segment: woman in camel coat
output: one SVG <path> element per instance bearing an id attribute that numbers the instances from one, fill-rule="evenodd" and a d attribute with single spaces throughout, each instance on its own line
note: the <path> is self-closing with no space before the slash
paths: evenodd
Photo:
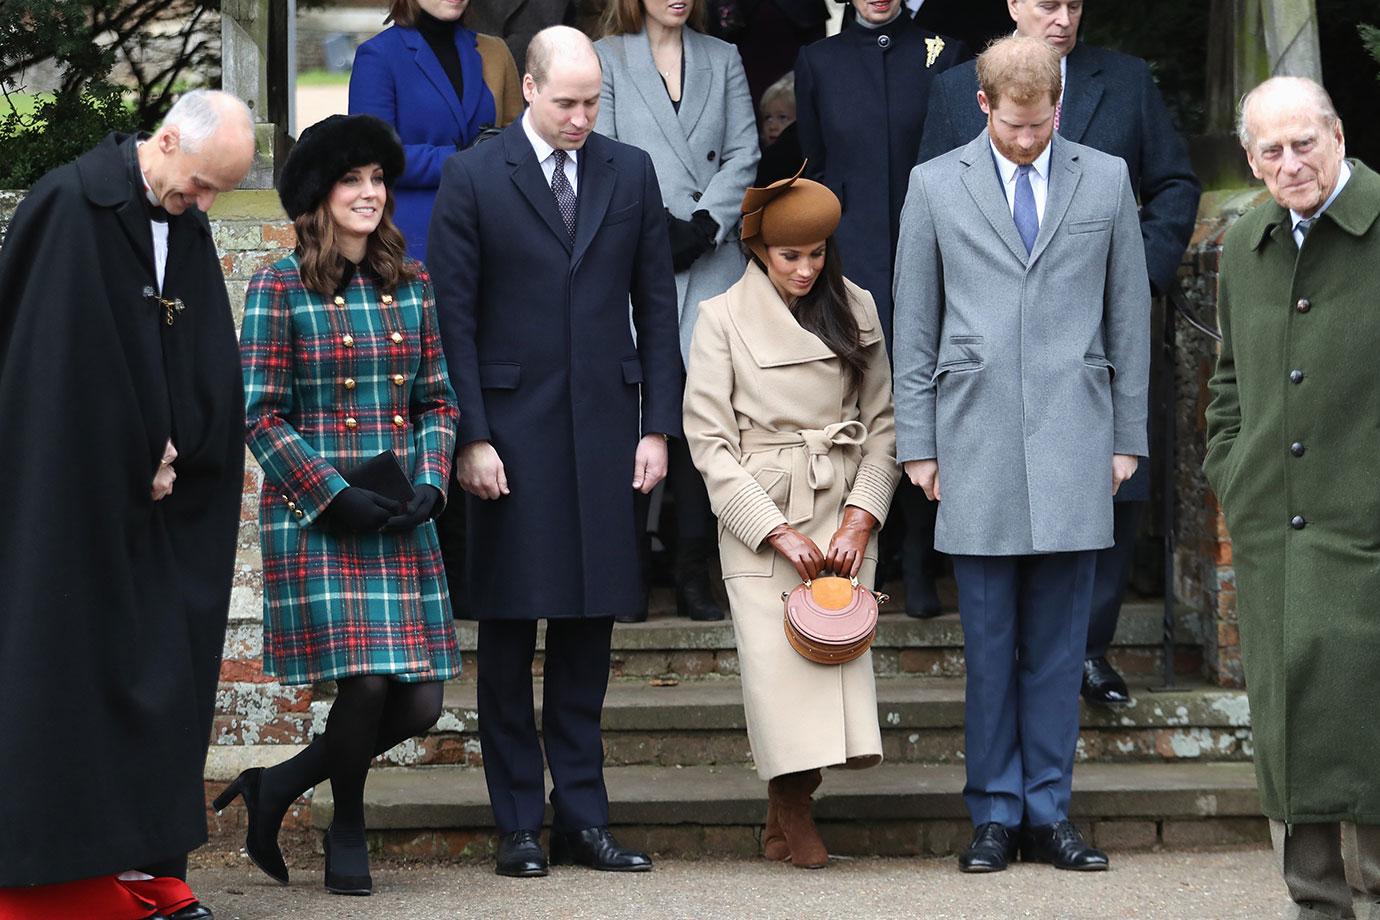
<path id="1" fill-rule="evenodd" d="M 824 766 L 867 767 L 880 762 L 882 749 L 870 652 L 844 665 L 815 665 L 792 650 L 783 633 L 781 593 L 827 570 L 871 584 L 876 562 L 876 536 L 898 481 L 889 366 L 874 302 L 867 292 L 842 278 L 831 236 L 840 216 L 838 199 L 819 183 L 793 178 L 746 192 L 742 236 L 754 255 L 742 278 L 722 295 L 703 302 L 692 342 L 684 404 L 684 431 L 719 520 L 719 547 L 739 652 L 749 737 L 760 777 L 769 780 L 766 856 L 816 868 L 828 860 L 810 816 L 810 798 Z"/>

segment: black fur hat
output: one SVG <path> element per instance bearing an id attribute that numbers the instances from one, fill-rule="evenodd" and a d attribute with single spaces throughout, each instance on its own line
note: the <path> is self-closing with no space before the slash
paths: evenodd
<path id="1" fill-rule="evenodd" d="M 405 167 L 405 154 L 395 129 L 379 118 L 369 115 L 337 115 L 329 117 L 305 129 L 290 152 L 278 178 L 277 186 L 281 202 L 289 218 L 294 219 L 315 209 L 329 194 L 336 181 L 352 169 L 374 163 L 381 165 L 386 186 L 391 189 Z"/>

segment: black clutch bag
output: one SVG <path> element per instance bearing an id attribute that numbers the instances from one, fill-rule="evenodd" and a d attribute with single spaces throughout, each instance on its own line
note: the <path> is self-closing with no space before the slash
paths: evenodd
<path id="1" fill-rule="evenodd" d="M 341 473 L 350 485 L 364 488 L 399 502 L 405 503 L 414 497 L 414 488 L 393 450 L 386 450 L 381 453 Z"/>

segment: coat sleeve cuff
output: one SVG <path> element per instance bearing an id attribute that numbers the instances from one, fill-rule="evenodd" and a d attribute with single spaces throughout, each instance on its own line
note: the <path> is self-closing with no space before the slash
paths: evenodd
<path id="1" fill-rule="evenodd" d="M 338 471 L 331 470 L 328 474 L 309 488 L 301 490 L 293 508 L 291 499 L 285 495 L 283 501 L 287 501 L 294 520 L 300 527 L 305 528 L 314 524 L 337 495 L 350 485 Z M 297 482 L 287 488 L 291 491 L 296 490 Z"/>
<path id="2" fill-rule="evenodd" d="M 719 512 L 719 521 L 754 553 L 758 550 L 768 534 L 779 525 L 788 523 L 786 517 L 756 481 L 741 488 Z"/>
<path id="3" fill-rule="evenodd" d="M 895 464 L 881 464 L 864 462 L 859 468 L 851 491 L 845 503 L 865 511 L 872 515 L 878 522 L 879 527 L 885 523 L 892 497 L 899 482 L 901 471 Z"/>

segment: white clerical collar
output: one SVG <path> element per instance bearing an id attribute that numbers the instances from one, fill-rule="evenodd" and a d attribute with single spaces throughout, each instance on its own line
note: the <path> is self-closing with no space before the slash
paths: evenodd
<path id="1" fill-rule="evenodd" d="M 1005 188 L 1012 183 L 1019 166 L 1001 154 L 989 136 L 989 143 Z M 1031 165 L 1034 172 L 1040 177 L 1048 181 L 1053 138 L 1050 142 Z"/>
<path id="2" fill-rule="evenodd" d="M 161 203 L 153 191 L 147 178 L 142 169 L 142 165 L 139 163 L 139 169 L 144 187 L 144 191 L 147 202 L 151 205 L 157 207 L 161 207 Z M 141 147 L 148 141 L 139 139 L 136 143 L 136 148 Z M 137 155 L 136 162 L 138 164 Z"/>
<path id="3" fill-rule="evenodd" d="M 1336 184 L 1332 192 L 1320 208 L 1312 216 L 1313 220 L 1320 217 L 1337 198 L 1351 177 L 1352 170 L 1348 162 L 1343 160 Z M 1303 215 L 1291 208 L 1290 212 L 1291 220 L 1291 229 L 1296 230 L 1300 222 L 1306 219 Z"/>
<path id="4" fill-rule="evenodd" d="M 521 122 L 524 130 L 536 154 L 538 163 L 542 163 L 554 153 L 555 148 L 544 140 L 535 130 L 531 122 L 531 112 L 530 107 L 524 112 Z M 572 164 L 578 164 L 577 150 L 566 150 L 565 153 Z"/>

